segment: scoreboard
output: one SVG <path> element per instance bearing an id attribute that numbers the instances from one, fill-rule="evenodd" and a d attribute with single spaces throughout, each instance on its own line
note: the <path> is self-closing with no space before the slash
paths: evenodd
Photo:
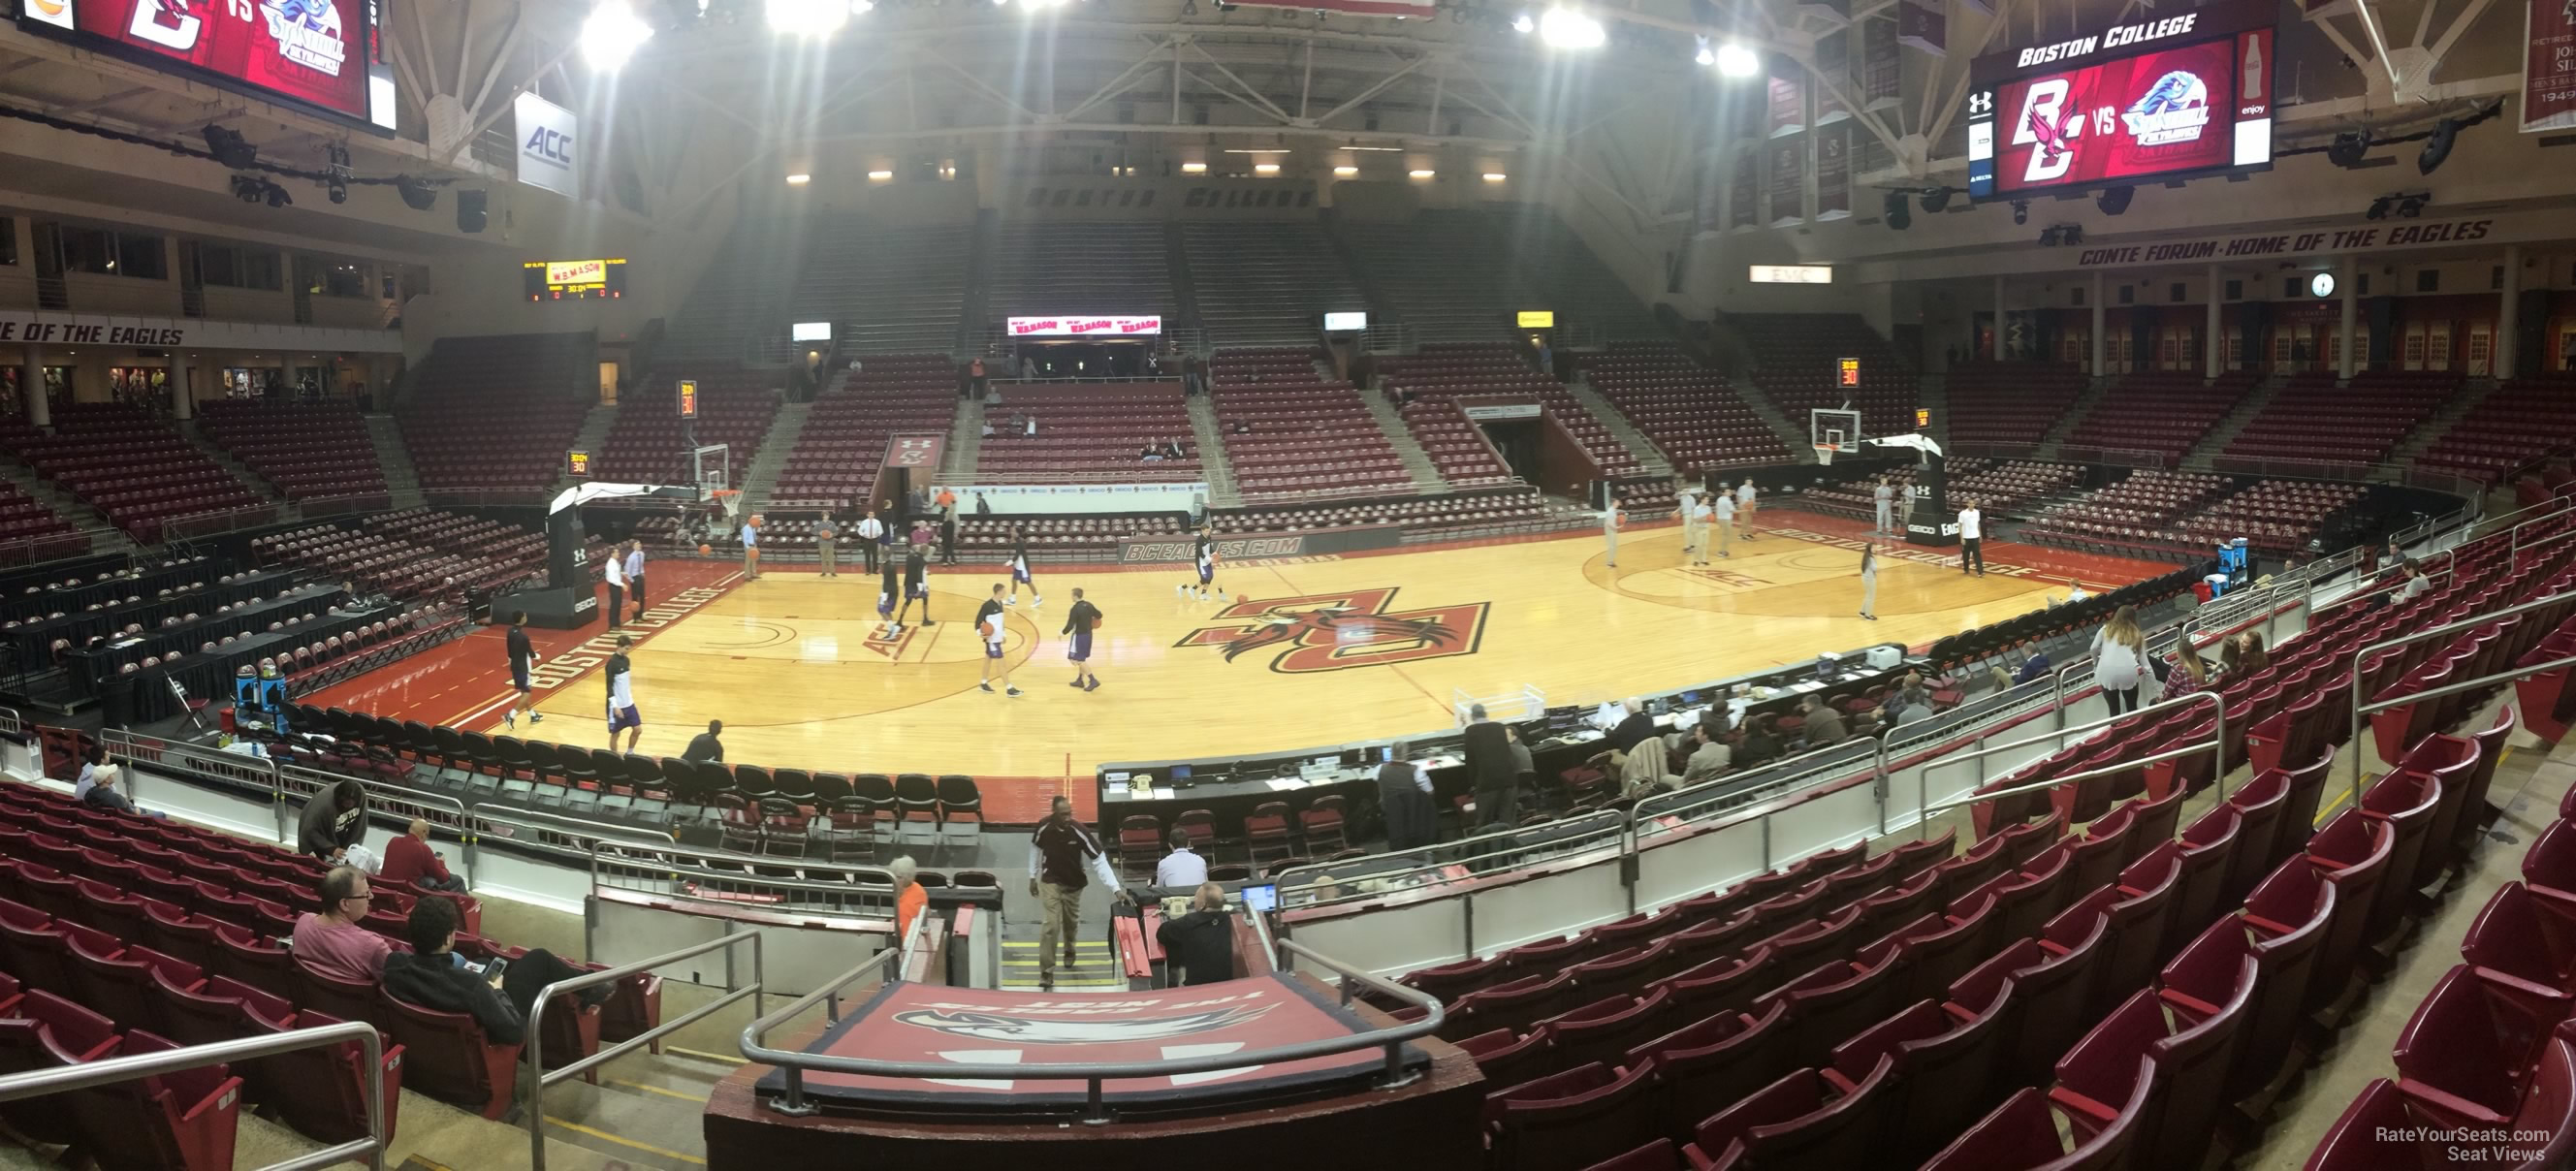
<path id="1" fill-rule="evenodd" d="M 522 263 L 524 291 L 530 301 L 600 298 L 621 298 L 625 289 L 625 259 L 589 259 L 558 261 L 531 261 Z"/>
<path id="2" fill-rule="evenodd" d="M 2108 28 L 2100 32 L 1981 57 L 1972 63 L 1968 107 L 1969 193 L 1976 198 L 2010 197 L 2038 191 L 2115 186 L 2193 176 L 2267 169 L 2271 161 L 2275 6 L 2258 0 L 2229 0 L 2200 9 Z"/>

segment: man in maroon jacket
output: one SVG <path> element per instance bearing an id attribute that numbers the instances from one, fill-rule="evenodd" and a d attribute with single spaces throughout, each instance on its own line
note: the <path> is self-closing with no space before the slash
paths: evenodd
<path id="1" fill-rule="evenodd" d="M 430 825 L 423 819 L 413 819 L 405 835 L 395 838 L 388 844 L 378 877 L 380 881 L 400 889 L 414 888 L 445 891 L 462 891 L 466 885 L 463 880 L 452 875 L 441 858 L 429 845 Z"/>

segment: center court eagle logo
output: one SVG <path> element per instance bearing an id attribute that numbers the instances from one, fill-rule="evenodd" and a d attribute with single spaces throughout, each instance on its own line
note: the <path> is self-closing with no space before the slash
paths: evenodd
<path id="1" fill-rule="evenodd" d="M 1117 1020 L 1074 1020 L 1024 1016 L 988 1011 L 909 1010 L 894 1015 L 895 1022 L 954 1035 L 988 1041 L 1048 1045 L 1097 1045 L 1152 1042 L 1224 1030 L 1256 1021 L 1271 1011 L 1272 1005 L 1240 1005 L 1178 1015 Z"/>
<path id="2" fill-rule="evenodd" d="M 1217 646 L 1227 662 L 1256 653 L 1276 651 L 1270 662 L 1271 671 L 1289 674 L 1323 672 L 1475 654 L 1479 648 L 1490 603 L 1480 602 L 1416 610 L 1394 610 L 1397 587 L 1387 587 L 1281 599 L 1246 600 L 1221 609 L 1212 624 L 1188 633 L 1175 646 Z"/>

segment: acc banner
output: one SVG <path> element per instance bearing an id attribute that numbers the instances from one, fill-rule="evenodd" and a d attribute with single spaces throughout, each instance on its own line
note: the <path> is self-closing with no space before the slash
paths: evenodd
<path id="1" fill-rule="evenodd" d="M 1898 39 L 1901 44 L 1934 56 L 1946 56 L 1946 19 L 1945 0 L 1898 0 L 1896 6 Z"/>
<path id="2" fill-rule="evenodd" d="M 1729 225 L 1731 229 L 1750 229 L 1758 226 L 1759 177 L 1761 161 L 1760 148 L 1751 144 L 1743 144 L 1734 149 L 1729 178 Z"/>
<path id="3" fill-rule="evenodd" d="M 1769 155 L 1770 222 L 1774 226 L 1793 224 L 1805 219 L 1804 201 L 1807 137 L 1804 133 L 1794 133 L 1773 140 L 1764 146 Z"/>
<path id="4" fill-rule="evenodd" d="M 1773 138 L 1805 130 L 1807 123 L 1803 66 L 1785 57 L 1772 57 L 1769 66 L 1767 97 L 1768 135 Z"/>
<path id="5" fill-rule="evenodd" d="M 1822 220 L 1844 218 L 1851 214 L 1850 187 L 1852 125 L 1842 124 L 1821 129 L 1816 136 L 1817 219 Z"/>
<path id="6" fill-rule="evenodd" d="M 522 92 L 513 101 L 518 144 L 517 177 L 523 183 L 558 193 L 577 202 L 581 197 L 576 150 L 578 131 L 576 114 L 532 93 Z"/>
<path id="7" fill-rule="evenodd" d="M 2522 131 L 2527 133 L 2576 129 L 2576 4 L 2566 0 L 2527 0 L 2526 33 L 2527 44 L 2522 101 Z"/>
<path id="8" fill-rule="evenodd" d="M 1862 40 L 1861 100 L 1865 109 L 1875 112 L 1896 107 L 1899 103 L 1901 76 L 1897 21 L 1873 18 L 1864 22 Z"/>

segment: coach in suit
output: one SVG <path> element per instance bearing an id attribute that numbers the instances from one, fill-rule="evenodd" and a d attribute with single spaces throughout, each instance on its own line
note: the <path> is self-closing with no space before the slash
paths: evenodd
<path id="1" fill-rule="evenodd" d="M 1489 719 L 1484 705 L 1476 704 L 1470 708 L 1471 721 L 1464 730 L 1464 753 L 1466 767 L 1474 790 L 1480 829 L 1509 827 L 1517 818 L 1518 765 L 1505 727 Z"/>

